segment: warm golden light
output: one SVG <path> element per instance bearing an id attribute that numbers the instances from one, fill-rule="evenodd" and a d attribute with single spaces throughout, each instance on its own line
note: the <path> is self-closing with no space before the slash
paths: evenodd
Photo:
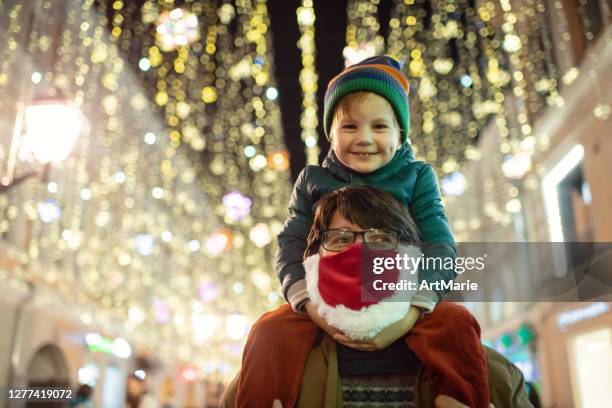
<path id="1" fill-rule="evenodd" d="M 68 102 L 56 101 L 34 103 L 25 107 L 25 133 L 22 137 L 20 149 L 20 155 L 25 158 L 31 156 L 41 163 L 59 163 L 67 158 L 84 126 L 84 119 L 78 108 Z"/>

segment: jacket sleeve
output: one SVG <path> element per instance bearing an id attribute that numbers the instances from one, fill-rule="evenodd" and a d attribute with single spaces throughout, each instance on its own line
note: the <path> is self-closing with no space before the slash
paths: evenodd
<path id="1" fill-rule="evenodd" d="M 452 281 L 456 275 L 453 267 L 449 267 L 450 263 L 441 261 L 436 259 L 440 258 L 444 260 L 449 258 L 456 259 L 456 245 L 452 233 L 441 199 L 437 177 L 431 165 L 427 164 L 421 168 L 415 182 L 410 209 L 413 218 L 423 240 L 423 251 L 424 257 L 425 263 L 419 272 L 419 282 L 426 281 L 430 283 Z M 419 290 L 415 296 L 420 300 L 430 299 L 437 303 L 446 291 L 441 290 L 427 291 Z"/>
<path id="2" fill-rule="evenodd" d="M 524 376 L 519 369 L 498 352 L 488 347 L 484 346 L 488 362 L 490 401 L 496 407 L 521 408 L 534 407 L 529 401 L 525 386 Z"/>
<path id="3" fill-rule="evenodd" d="M 296 282 L 305 279 L 305 271 L 302 263 L 307 239 L 313 220 L 313 199 L 307 187 L 308 166 L 299 175 L 294 187 L 290 201 L 289 212 L 289 217 L 278 237 L 278 249 L 276 255 L 276 270 L 281 283 L 282 293 L 295 309 L 304 301 L 302 290 L 290 292 L 290 287 Z M 289 294 L 294 295 L 289 300 Z M 293 299 L 297 296 L 301 299 Z"/>

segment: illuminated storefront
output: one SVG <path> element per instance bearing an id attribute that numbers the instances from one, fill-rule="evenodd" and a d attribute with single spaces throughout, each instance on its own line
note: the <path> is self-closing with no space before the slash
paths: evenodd
<path id="1" fill-rule="evenodd" d="M 610 303 L 600 302 L 587 303 L 565 304 L 559 305 L 544 323 L 541 333 L 542 339 L 540 343 L 542 370 L 542 384 L 547 396 L 548 402 L 560 407 L 580 407 L 587 408 L 608 406 L 612 397 L 612 309 Z"/>

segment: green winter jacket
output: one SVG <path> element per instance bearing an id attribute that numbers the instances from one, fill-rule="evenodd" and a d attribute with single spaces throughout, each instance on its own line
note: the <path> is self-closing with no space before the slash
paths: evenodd
<path id="1" fill-rule="evenodd" d="M 294 186 L 289 208 L 290 215 L 278 237 L 279 248 L 276 255 L 276 267 L 284 296 L 288 300 L 288 291 L 292 284 L 305 278 L 305 271 L 302 263 L 308 235 L 313 222 L 315 209 L 321 197 L 329 192 L 348 185 L 367 185 L 384 190 L 392 194 L 409 209 L 424 243 L 436 243 L 435 248 L 423 251 L 426 256 L 456 257 L 456 246 L 441 200 L 437 177 L 431 165 L 415 159 L 409 143 L 404 143 L 389 163 L 376 171 L 367 174 L 355 172 L 342 164 L 331 149 L 321 166 L 306 166 L 300 174 Z M 431 282 L 452 280 L 456 275 L 453 269 L 439 270 L 423 270 L 419 271 L 419 278 Z M 437 292 L 437 298 L 444 293 Z"/>

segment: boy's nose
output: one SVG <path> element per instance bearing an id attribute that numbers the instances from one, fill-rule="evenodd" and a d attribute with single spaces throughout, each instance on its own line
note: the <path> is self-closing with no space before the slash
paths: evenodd
<path id="1" fill-rule="evenodd" d="M 360 143 L 364 144 L 368 144 L 372 142 L 373 136 L 372 132 L 367 129 L 363 129 L 358 133 L 357 138 L 357 142 Z"/>

